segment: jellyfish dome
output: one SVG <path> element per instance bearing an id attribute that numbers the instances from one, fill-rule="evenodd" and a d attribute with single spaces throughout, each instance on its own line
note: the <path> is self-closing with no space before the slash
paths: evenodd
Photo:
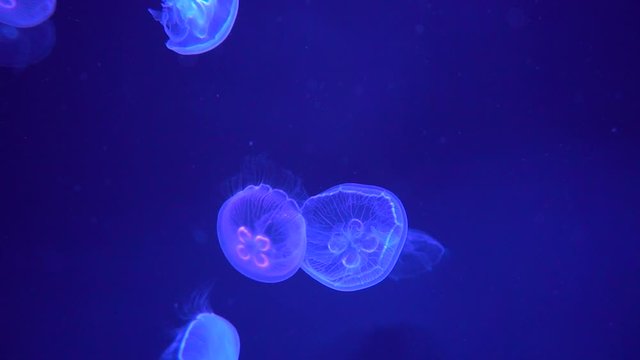
<path id="1" fill-rule="evenodd" d="M 224 203 L 219 211 L 217 223 L 217 231 L 220 245 L 226 258 L 240 273 L 254 280 L 267 283 L 273 283 L 285 280 L 293 275 L 299 268 L 305 253 L 306 245 L 306 232 L 305 220 L 296 201 L 288 196 L 286 192 L 263 183 L 258 185 L 250 185 L 234 195 Z"/>
<path id="2" fill-rule="evenodd" d="M 211 359 L 224 360 L 238 360 L 240 349 L 240 341 L 238 333 L 235 327 L 228 321 L 222 317 L 213 313 L 205 312 L 198 315 L 181 330 L 175 340 L 162 356 L 162 360 L 207 360 Z"/>
<path id="3" fill-rule="evenodd" d="M 307 250 L 302 265 L 303 270 L 313 278 L 330 288 L 341 291 L 354 291 L 371 287 L 384 279 L 394 267 L 405 242 L 407 234 L 407 215 L 401 202 L 391 191 L 376 186 L 350 183 L 336 186 L 309 198 L 301 208 L 307 227 Z"/>
<path id="4" fill-rule="evenodd" d="M 23 28 L 33 27 L 47 20 L 53 13 L 56 7 L 56 0 L 0 0 L 0 22 L 14 27 Z"/>
<path id="5" fill-rule="evenodd" d="M 229 34 L 233 26 L 238 12 L 239 0 L 163 0 L 162 10 L 148 9 L 154 19 L 162 24 L 169 39 L 166 44 L 168 48 L 182 55 L 194 55 L 206 52 L 214 48 L 223 42 Z"/>

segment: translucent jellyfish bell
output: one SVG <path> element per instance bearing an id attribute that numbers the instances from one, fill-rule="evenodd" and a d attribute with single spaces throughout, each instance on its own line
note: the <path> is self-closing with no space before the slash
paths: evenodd
<path id="1" fill-rule="evenodd" d="M 0 0 L 0 22 L 15 27 L 22 28 L 33 27 L 47 20 L 53 13 L 56 7 L 56 0 Z"/>
<path id="2" fill-rule="evenodd" d="M 34 27 L 26 28 L 18 28 L 0 23 L 0 66 L 20 69 L 39 62 L 49 55 L 56 41 L 55 28 L 51 21 L 47 21 Z"/>
<path id="3" fill-rule="evenodd" d="M 217 220 L 217 232 L 220 245 L 225 256 L 232 266 L 244 275 L 254 280 L 267 283 L 280 282 L 292 276 L 300 267 L 306 248 L 306 226 L 297 201 L 293 196 L 303 193 L 300 189 L 300 182 L 289 173 L 280 170 L 274 171 L 272 165 L 263 158 L 252 159 L 245 164 L 245 170 L 240 183 L 249 183 L 228 199 L 220 208 Z M 273 186 L 266 182 L 270 180 Z"/>
<path id="4" fill-rule="evenodd" d="M 214 48 L 224 41 L 231 31 L 237 15 L 239 0 L 163 0 L 161 11 L 148 9 L 154 19 L 162 24 L 169 39 L 166 44 L 168 48 L 182 55 L 194 55 L 206 52 Z"/>
<path id="5" fill-rule="evenodd" d="M 368 288 L 383 280 L 393 268 L 404 245 L 407 233 L 407 216 L 401 201 L 390 191 L 376 186 L 357 184 L 343 184 L 331 188 L 308 199 L 302 207 L 302 212 L 307 224 L 307 251 L 302 264 L 303 270 L 316 280 L 333 289 L 343 291 L 353 291 Z"/>
<path id="6" fill-rule="evenodd" d="M 179 332 L 175 340 L 162 356 L 163 360 L 175 359 L 178 360 L 207 360 L 211 359 L 224 360 L 238 360 L 240 349 L 240 341 L 238 333 L 235 327 L 228 321 L 222 317 L 211 312 L 205 312 L 199 314 L 182 329 Z"/>
<path id="7" fill-rule="evenodd" d="M 445 248 L 436 240 L 424 232 L 416 229 L 409 229 L 404 247 L 396 264 L 389 277 L 395 280 L 414 277 L 429 271 L 439 262 L 445 252 Z"/>

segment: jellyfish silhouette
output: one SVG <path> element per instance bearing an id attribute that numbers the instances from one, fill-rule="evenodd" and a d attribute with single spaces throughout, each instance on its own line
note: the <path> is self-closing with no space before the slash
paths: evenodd
<path id="1" fill-rule="evenodd" d="M 56 7 L 56 0 L 0 0 L 0 22 L 15 27 L 22 28 L 33 27 L 47 20 L 53 13 Z"/>
<path id="2" fill-rule="evenodd" d="M 181 360 L 208 360 L 212 359 L 223 360 L 234 360 L 238 359 L 240 350 L 240 341 L 238 333 L 235 327 L 228 321 L 222 317 L 211 312 L 204 312 L 199 314 L 183 328 L 179 332 L 173 343 L 169 347 L 163 354 L 161 359 L 166 360 L 172 359 Z"/>
<path id="3" fill-rule="evenodd" d="M 234 268 L 244 275 L 254 280 L 269 283 L 280 282 L 292 276 L 300 267 L 306 248 L 306 226 L 297 201 L 291 194 L 298 195 L 304 193 L 300 189 L 300 182 L 288 172 L 276 171 L 280 176 L 273 176 L 273 165 L 263 158 L 249 160 L 245 165 L 245 170 L 241 176 L 233 180 L 242 183 L 250 182 L 223 203 L 219 211 L 217 221 L 217 232 L 220 245 L 225 256 Z M 276 185 L 281 183 L 282 187 L 272 187 L 266 178 L 270 178 Z"/>
<path id="4" fill-rule="evenodd" d="M 431 271 L 433 267 L 440 261 L 446 249 L 436 240 L 421 230 L 409 229 L 407 235 L 407 239 L 397 262 L 395 266 L 389 275 L 390 279 L 399 280 L 418 276 L 426 272 Z"/>
<path id="5" fill-rule="evenodd" d="M 376 186 L 357 184 L 343 184 L 331 188 L 317 195 L 310 197 L 303 205 L 302 212 L 307 224 L 307 249 L 302 265 L 303 270 L 317 281 L 333 289 L 343 291 L 353 291 L 368 288 L 383 280 L 393 268 L 404 245 L 407 233 L 407 216 L 401 201 L 390 191 Z"/>
<path id="6" fill-rule="evenodd" d="M 28 28 L 18 28 L 8 25 L 0 24 L 0 66 L 20 69 L 39 62 L 49 55 L 56 41 L 55 28 L 51 21 L 47 21 L 34 27 Z"/>
<path id="7" fill-rule="evenodd" d="M 148 9 L 154 19 L 162 24 L 169 39 L 166 44 L 168 48 L 182 55 L 194 55 L 206 52 L 214 48 L 223 42 L 229 34 L 237 16 L 239 0 L 163 0 L 162 10 Z"/>

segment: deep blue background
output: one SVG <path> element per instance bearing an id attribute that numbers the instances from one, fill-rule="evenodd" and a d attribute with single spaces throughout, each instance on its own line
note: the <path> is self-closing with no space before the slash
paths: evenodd
<path id="1" fill-rule="evenodd" d="M 60 1 L 54 20 L 58 41 L 49 58 L 23 71 L 0 69 L 0 202 L 2 359 L 154 359 L 170 343 L 173 329 L 183 324 L 178 311 L 196 290 L 211 286 L 211 308 L 235 324 L 242 340 L 241 359 L 637 359 L 640 353 L 639 210 L 640 194 L 638 58 L 640 37 L 637 6 L 631 1 L 610 2 L 389 0 L 385 1 L 241 1 L 237 22 L 229 38 L 219 48 L 199 57 L 180 57 L 164 47 L 165 33 L 145 10 L 159 1 Z M 431 274 L 402 282 L 387 281 L 365 291 L 344 294 L 324 287 L 301 272 L 280 284 L 261 284 L 243 277 L 224 260 L 215 235 L 215 216 L 225 197 L 219 185 L 238 172 L 246 155 L 265 153 L 301 178 L 310 195 L 342 182 L 361 182 L 387 187 L 403 200 L 412 226 L 429 232 L 447 247 L 448 255 Z"/>

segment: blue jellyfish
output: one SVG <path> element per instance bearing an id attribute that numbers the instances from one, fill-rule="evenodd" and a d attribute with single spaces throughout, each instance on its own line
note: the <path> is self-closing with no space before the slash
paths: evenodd
<path id="1" fill-rule="evenodd" d="M 199 314 L 183 328 L 179 332 L 175 340 L 163 354 L 161 359 L 166 360 L 172 359 L 181 360 L 208 360 L 212 359 L 223 360 L 238 360 L 240 349 L 240 341 L 238 333 L 235 327 L 228 321 L 222 317 L 211 312 L 204 312 Z"/>
<path id="2" fill-rule="evenodd" d="M 436 240 L 424 232 L 416 229 L 409 229 L 407 235 L 407 239 L 398 260 L 389 277 L 395 280 L 414 277 L 429 271 L 440 261 L 446 249 Z"/>
<path id="3" fill-rule="evenodd" d="M 250 185 L 226 201 L 219 211 L 217 223 L 217 231 L 220 245 L 228 261 L 242 274 L 254 280 L 269 283 L 280 282 L 292 276 L 299 268 L 305 252 L 306 241 L 305 226 L 305 221 L 296 202 L 288 196 L 286 192 L 272 187 L 266 184 Z"/>
<path id="4" fill-rule="evenodd" d="M 206 52 L 214 48 L 224 41 L 230 32 L 237 16 L 239 0 L 163 0 L 161 11 L 148 9 L 152 16 L 164 26 L 165 31 L 169 38 L 165 46 L 181 55 L 194 55 Z"/>
<path id="5" fill-rule="evenodd" d="M 272 164 L 262 158 L 246 161 L 244 173 L 233 180 L 249 184 L 226 200 L 219 210 L 217 221 L 217 232 L 220 245 L 224 254 L 233 267 L 246 276 L 257 281 L 269 283 L 280 282 L 292 276 L 300 267 L 306 248 L 306 225 L 295 196 L 300 197 L 303 192 L 300 188 L 300 182 L 288 172 L 280 171 L 274 172 Z M 269 177 L 271 181 L 267 182 L 263 177 Z M 274 173 L 281 175 L 279 179 Z"/>
<path id="6" fill-rule="evenodd" d="M 317 195 L 310 197 L 303 205 L 302 212 L 307 224 L 307 250 L 302 265 L 303 270 L 319 282 L 333 289 L 343 291 L 353 291 L 368 288 L 383 280 L 393 268 L 404 245 L 407 233 L 407 217 L 402 203 L 392 192 L 376 186 L 357 184 L 343 184 L 331 188 Z"/>
<path id="7" fill-rule="evenodd" d="M 36 26 L 49 18 L 55 10 L 56 6 L 56 0 L 0 0 L 0 22 L 15 27 L 24 28 Z"/>
<path id="8" fill-rule="evenodd" d="M 0 24 L 0 66 L 20 69 L 39 62 L 49 55 L 56 41 L 55 28 L 51 21 L 47 21 L 34 27 L 28 28 L 18 28 L 8 25 Z"/>

